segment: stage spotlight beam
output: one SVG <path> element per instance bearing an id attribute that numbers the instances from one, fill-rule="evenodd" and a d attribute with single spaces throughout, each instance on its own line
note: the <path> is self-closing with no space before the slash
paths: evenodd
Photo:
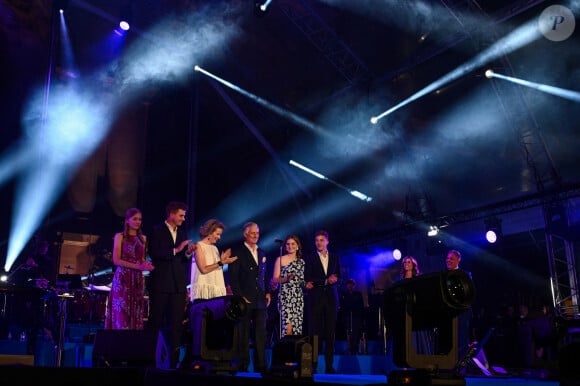
<path id="1" fill-rule="evenodd" d="M 490 70 L 485 73 L 487 78 L 496 78 L 509 81 L 523 86 L 547 93 L 553 95 L 576 102 L 580 102 L 580 92 L 537 83 L 517 78 L 511 77 L 496 73 Z"/>
<path id="2" fill-rule="evenodd" d="M 504 37 L 472 59 L 430 84 L 396 105 L 377 116 L 371 117 L 371 123 L 376 124 L 379 120 L 414 101 L 434 91 L 476 69 L 496 59 L 512 52 L 542 37 L 537 28 L 536 20 L 528 22 L 508 35 Z"/>
<path id="3" fill-rule="evenodd" d="M 261 9 L 264 13 L 267 10 L 269 5 L 271 4 L 272 0 L 269 0 L 265 1 L 260 7 L 260 11 Z"/>
<path id="4" fill-rule="evenodd" d="M 240 87 L 233 84 L 204 69 L 198 65 L 194 65 L 194 70 L 203 74 L 213 79 L 235 91 L 247 97 L 271 111 L 300 126 L 308 129 L 317 134 L 327 138 L 333 139 L 334 135 L 327 130 L 293 113 L 279 107 L 260 97 L 245 90 Z"/>
<path id="5" fill-rule="evenodd" d="M 366 195 L 356 190 L 352 190 L 330 179 L 322 174 L 315 171 L 293 160 L 289 160 L 290 165 L 294 166 L 320 179 L 327 181 L 340 188 L 348 192 L 353 196 L 363 201 L 368 202 L 372 202 L 372 197 Z"/>
<path id="6" fill-rule="evenodd" d="M 289 160 L 289 164 L 298 168 L 320 179 L 324 180 L 328 180 L 328 178 L 322 174 L 315 171 L 293 160 Z"/>

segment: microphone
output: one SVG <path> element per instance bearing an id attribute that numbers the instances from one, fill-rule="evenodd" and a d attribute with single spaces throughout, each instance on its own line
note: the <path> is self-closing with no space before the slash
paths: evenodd
<path id="1" fill-rule="evenodd" d="M 284 240 L 280 239 L 275 239 L 275 242 L 278 243 L 284 243 Z"/>

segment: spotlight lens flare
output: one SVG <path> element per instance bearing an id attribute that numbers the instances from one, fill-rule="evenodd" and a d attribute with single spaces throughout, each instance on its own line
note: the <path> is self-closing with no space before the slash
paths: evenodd
<path id="1" fill-rule="evenodd" d="M 122 30 L 127 31 L 131 28 L 130 27 L 129 23 L 125 21 L 121 21 L 119 24 L 119 26 Z"/>
<path id="2" fill-rule="evenodd" d="M 371 117 L 370 122 L 373 124 L 377 124 L 378 120 L 378 118 L 376 117 Z"/>
<path id="3" fill-rule="evenodd" d="M 490 243 L 495 243 L 497 240 L 497 234 L 492 230 L 490 230 L 486 232 L 486 240 Z"/>
<path id="4" fill-rule="evenodd" d="M 485 72 L 485 75 L 488 79 L 493 77 L 494 75 L 494 74 L 493 70 L 489 69 Z"/>

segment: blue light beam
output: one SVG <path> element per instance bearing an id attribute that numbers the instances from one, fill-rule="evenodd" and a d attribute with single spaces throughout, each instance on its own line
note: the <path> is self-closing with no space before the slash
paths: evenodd
<path id="1" fill-rule="evenodd" d="M 488 70 L 485 74 L 487 78 L 496 78 L 509 81 L 517 84 L 553 95 L 576 102 L 580 102 L 580 92 L 543 84 L 533 82 L 517 78 L 511 77 L 496 73 L 492 70 Z"/>
<path id="2" fill-rule="evenodd" d="M 447 74 L 416 93 L 410 97 L 377 116 L 371 117 L 370 122 L 376 125 L 379 120 L 414 101 L 428 94 L 478 68 L 498 58 L 516 50 L 536 40 L 542 36 L 535 21 L 530 21 L 498 41 L 486 50 L 477 55 L 476 57 Z"/>
<path id="3" fill-rule="evenodd" d="M 328 131 L 301 117 L 300 116 L 281 108 L 258 96 L 247 91 L 213 74 L 197 65 L 194 66 L 194 70 L 203 74 L 221 83 L 235 91 L 247 97 L 266 108 L 302 127 L 306 128 L 322 136 L 333 138 L 332 136 Z"/>
<path id="4" fill-rule="evenodd" d="M 372 202 L 372 197 L 366 195 L 356 190 L 351 189 L 344 186 L 330 179 L 324 175 L 313 170 L 293 160 L 289 160 L 289 164 L 298 168 L 320 179 L 327 181 L 340 188 L 348 192 L 353 196 L 363 201 L 368 202 Z"/>

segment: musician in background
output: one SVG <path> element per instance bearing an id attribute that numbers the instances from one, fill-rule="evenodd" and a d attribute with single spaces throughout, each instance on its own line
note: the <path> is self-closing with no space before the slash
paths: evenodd
<path id="1" fill-rule="evenodd" d="M 354 279 L 350 278 L 346 281 L 346 289 L 341 293 L 340 300 L 340 313 L 344 327 L 346 327 L 349 355 L 355 355 L 359 353 L 359 345 L 362 335 L 362 326 L 364 311 L 364 302 L 362 294 L 360 291 L 355 290 L 356 283 Z"/>
<path id="2" fill-rule="evenodd" d="M 22 264 L 18 265 L 11 275 L 10 281 L 19 291 L 14 301 L 16 306 L 10 318 L 10 334 L 12 338 L 28 342 L 27 349 L 28 354 L 34 354 L 36 337 L 41 331 L 47 340 L 53 340 L 56 319 L 49 311 L 48 304 L 51 292 L 49 290 L 54 282 L 56 271 L 52 257 L 49 253 L 49 242 L 45 240 L 40 240 L 33 245 L 32 252 Z"/>
<path id="3" fill-rule="evenodd" d="M 56 273 L 54 261 L 49 253 L 49 242 L 45 240 L 41 240 L 34 249 L 33 253 L 29 255 L 23 263 L 17 267 L 13 274 L 11 281 L 16 287 L 29 287 L 45 289 L 49 288 L 50 284 L 55 282 Z"/>

